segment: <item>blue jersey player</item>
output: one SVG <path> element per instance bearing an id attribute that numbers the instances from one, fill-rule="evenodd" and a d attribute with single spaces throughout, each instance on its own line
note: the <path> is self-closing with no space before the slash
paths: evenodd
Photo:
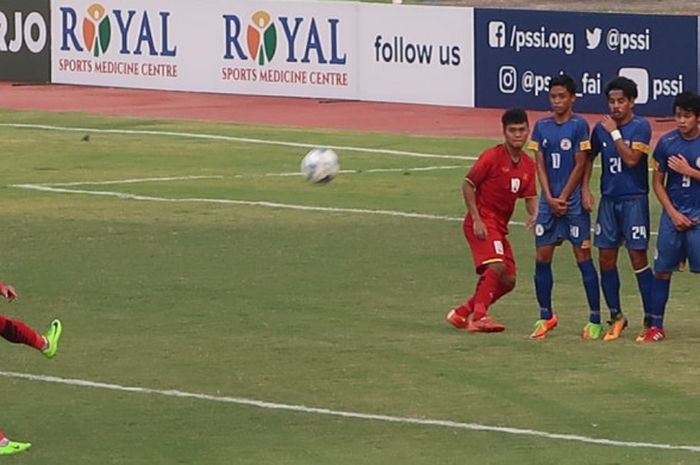
<path id="1" fill-rule="evenodd" d="M 698 125 L 700 121 L 700 97 L 693 92 L 685 91 L 674 98 L 674 118 L 678 128 L 666 134 L 660 139 L 654 152 L 655 170 L 653 174 L 653 185 L 654 191 L 663 208 L 660 220 L 654 267 L 654 279 L 652 287 L 651 325 L 644 334 L 636 339 L 640 342 L 656 342 L 665 338 L 663 323 L 665 308 L 669 294 L 671 275 L 687 260 L 691 272 L 700 273 L 700 129 Z"/>
<path id="2" fill-rule="evenodd" d="M 588 124 L 584 119 L 573 113 L 573 106 L 576 96 L 576 84 L 570 76 L 558 75 L 551 78 L 549 84 L 549 99 L 553 114 L 536 122 L 529 147 L 536 152 L 537 169 L 542 191 L 535 228 L 536 258 L 535 281 L 536 294 L 540 310 L 540 317 L 530 338 L 542 339 L 558 324 L 558 318 L 552 309 L 551 298 L 553 283 L 551 263 L 555 248 L 565 240 L 572 242 L 575 257 L 581 272 L 590 312 L 589 321 L 582 334 L 585 339 L 599 339 L 602 335 L 602 326 L 600 322 L 600 302 L 598 276 L 591 258 L 590 229 L 590 215 L 582 205 L 581 184 L 587 162 L 590 145 Z"/>
<path id="3" fill-rule="evenodd" d="M 610 312 L 609 328 L 603 338 L 607 341 L 618 339 L 628 324 L 620 305 L 620 282 L 617 266 L 618 252 L 621 245 L 625 243 L 638 284 L 645 315 L 645 326 L 650 326 L 651 290 L 653 275 L 648 263 L 647 254 L 649 239 L 648 166 L 649 145 L 651 137 L 651 127 L 647 120 L 634 114 L 633 110 L 638 93 L 636 82 L 624 77 L 616 77 L 605 88 L 610 114 L 605 116 L 594 128 L 591 138 L 591 160 L 600 154 L 602 171 L 600 183 L 601 197 L 595 229 L 594 245 L 599 248 L 599 260 L 602 291 Z M 592 197 L 588 192 L 591 162 L 588 166 L 583 185 L 585 202 L 592 207 Z"/>

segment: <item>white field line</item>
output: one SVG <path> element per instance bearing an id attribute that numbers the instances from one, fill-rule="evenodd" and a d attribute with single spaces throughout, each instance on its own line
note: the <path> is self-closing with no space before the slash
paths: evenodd
<path id="1" fill-rule="evenodd" d="M 267 140 L 251 138 L 195 133 L 164 131 L 142 130 L 101 129 L 89 128 L 66 127 L 58 126 L 29 124 L 1 123 L 0 127 L 10 127 L 14 128 L 72 132 L 129 135 L 143 135 L 164 136 L 199 139 L 249 143 L 253 144 L 272 145 L 303 148 L 308 149 L 319 147 L 319 144 L 313 144 L 284 141 Z M 479 157 L 469 156 L 448 155 L 383 149 L 367 148 L 348 146 L 322 145 L 324 147 L 343 152 L 356 152 L 423 158 L 444 159 L 452 159 L 476 161 Z"/>
<path id="2" fill-rule="evenodd" d="M 445 165 L 443 166 L 434 166 L 410 168 L 381 168 L 361 170 L 340 170 L 339 174 L 356 174 L 373 173 L 396 172 L 424 172 L 441 170 L 464 169 L 468 168 L 468 165 Z M 273 177 L 288 177 L 303 176 L 303 173 L 299 172 L 289 172 L 285 173 L 268 173 L 257 175 L 245 175 L 239 174 L 232 177 L 236 178 Z M 50 184 L 54 186 L 58 184 Z"/>
<path id="3" fill-rule="evenodd" d="M 559 440 L 598 445 L 631 448 L 641 448 L 671 450 L 679 450 L 700 453 L 700 446 L 613 440 L 571 434 L 553 433 L 529 429 L 484 425 L 476 423 L 468 423 L 446 420 L 439 420 L 363 413 L 272 402 L 243 398 L 224 396 L 216 396 L 170 389 L 166 390 L 97 382 L 83 380 L 5 371 L 0 371 L 2 377 L 97 389 L 181 398 L 195 399 L 205 401 L 234 404 L 273 410 L 279 410 L 371 421 L 377 421 L 407 425 L 432 426 L 463 430 L 487 432 L 536 437 L 548 439 Z"/>
<path id="4" fill-rule="evenodd" d="M 119 192 L 70 189 L 62 187 L 53 187 L 46 185 L 24 184 L 15 184 L 10 187 L 54 193 L 89 195 L 112 197 L 129 200 L 177 203 L 203 203 L 236 205 L 259 206 L 271 208 L 299 210 L 306 211 L 317 211 L 337 213 L 369 214 L 396 217 L 463 222 L 463 217 L 457 217 L 386 210 L 379 210 L 310 206 L 262 201 L 255 201 L 203 198 L 170 198 L 139 195 Z"/>
<path id="5" fill-rule="evenodd" d="M 46 183 L 41 185 L 48 186 L 69 186 L 92 185 L 102 185 L 125 184 L 152 182 L 160 182 L 171 181 L 190 180 L 213 179 L 223 179 L 225 176 L 218 175 L 214 176 L 189 176 L 167 177 L 161 177 L 139 178 L 118 180 L 100 181 L 83 181 L 75 182 L 53 183 Z"/>
<path id="6" fill-rule="evenodd" d="M 258 206 L 271 208 L 329 212 L 336 213 L 369 214 L 396 217 L 457 222 L 462 222 L 465 218 L 459 217 L 387 210 L 379 210 L 310 206 L 262 201 L 251 201 L 227 199 L 185 198 L 181 199 L 139 195 L 119 192 L 70 189 L 52 186 L 65 186 L 89 184 L 112 184 L 146 182 L 153 180 L 159 180 L 165 178 L 144 178 L 140 179 L 132 179 L 121 182 L 117 180 L 58 184 L 14 184 L 9 187 L 54 193 L 92 195 L 116 197 L 127 200 L 132 200 L 177 203 L 204 203 L 237 205 Z M 510 221 L 508 225 L 527 226 L 524 222 Z M 170 178 L 173 179 L 191 179 L 191 177 Z M 658 235 L 657 231 L 650 231 L 652 236 Z"/>

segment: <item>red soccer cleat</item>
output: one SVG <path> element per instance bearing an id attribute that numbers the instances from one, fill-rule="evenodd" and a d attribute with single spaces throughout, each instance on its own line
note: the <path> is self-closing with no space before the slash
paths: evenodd
<path id="1" fill-rule="evenodd" d="M 458 314 L 455 310 L 451 310 L 446 317 L 447 321 L 455 327 L 459 329 L 467 329 L 469 324 L 468 317 L 464 317 Z"/>
<path id="2" fill-rule="evenodd" d="M 492 321 L 490 316 L 487 315 L 476 321 L 469 321 L 468 327 L 467 329 L 471 332 L 479 332 L 486 333 L 497 332 L 501 332 L 505 330 L 505 326 L 499 323 Z"/>
<path id="3" fill-rule="evenodd" d="M 658 327 L 653 326 L 648 328 L 644 334 L 637 337 L 635 342 L 658 342 L 662 340 L 666 337 L 663 329 Z"/>

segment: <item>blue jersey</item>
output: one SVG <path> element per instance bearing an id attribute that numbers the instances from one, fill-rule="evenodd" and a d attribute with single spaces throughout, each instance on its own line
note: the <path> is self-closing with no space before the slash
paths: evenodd
<path id="1" fill-rule="evenodd" d="M 700 182 L 688 176 L 683 176 L 667 167 L 667 161 L 670 156 L 681 155 L 688 160 L 690 166 L 696 169 L 700 169 L 700 137 L 690 140 L 684 139 L 678 130 L 673 130 L 662 137 L 658 143 L 654 152 L 654 157 L 658 170 L 666 174 L 666 190 L 674 207 L 680 212 L 693 220 L 700 219 Z"/>
<path id="2" fill-rule="evenodd" d="M 536 122 L 528 148 L 534 151 L 539 151 L 543 153 L 551 194 L 555 197 L 559 196 L 571 175 L 575 165 L 575 157 L 577 152 L 590 150 L 589 127 L 586 121 L 581 117 L 575 114 L 567 121 L 559 125 L 552 116 L 544 118 Z M 581 214 L 582 210 L 580 183 L 572 192 L 568 200 L 570 214 Z M 539 212 L 552 214 L 543 192 L 540 201 Z"/>
<path id="3" fill-rule="evenodd" d="M 630 167 L 625 164 L 617 150 L 611 136 L 600 122 L 595 126 L 591 139 L 591 153 L 595 158 L 600 152 L 602 165 L 601 184 L 601 194 L 606 197 L 615 198 L 621 198 L 644 195 L 648 195 L 648 162 L 647 157 L 650 152 L 649 144 L 651 137 L 651 128 L 649 122 L 644 118 L 635 115 L 632 120 L 623 126 L 619 127 L 624 143 L 633 150 L 638 151 L 645 154 L 634 167 Z"/>

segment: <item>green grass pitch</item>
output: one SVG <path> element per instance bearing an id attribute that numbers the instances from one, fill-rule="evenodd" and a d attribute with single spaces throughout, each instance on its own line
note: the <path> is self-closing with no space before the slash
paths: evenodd
<path id="1" fill-rule="evenodd" d="M 297 172 L 304 147 L 157 135 L 94 133 L 86 143 L 82 133 L 0 126 L 2 211 L 0 223 L 2 280 L 16 285 L 21 300 L 0 310 L 43 330 L 52 317 L 62 317 L 66 329 L 58 357 L 49 362 L 35 352 L 3 342 L 0 387 L 2 399 L 0 427 L 12 438 L 34 442 L 30 452 L 3 461 L 20 464 L 350 464 L 615 465 L 690 465 L 700 460 L 699 452 L 604 445 L 496 431 L 470 430 L 427 424 L 434 420 L 642 443 L 698 446 L 700 429 L 697 349 L 700 338 L 698 278 L 685 272 L 674 276 L 667 320 L 668 340 L 643 347 L 633 341 L 641 322 L 640 301 L 626 255 L 620 255 L 623 307 L 632 322 L 623 339 L 612 343 L 581 341 L 579 334 L 586 321 L 585 296 L 569 246 L 561 247 L 555 259 L 554 303 L 561 324 L 545 342 L 526 339 L 538 314 L 532 287 L 534 239 L 522 226 L 511 226 L 511 237 L 520 269 L 517 289 L 491 310 L 509 329 L 498 335 L 469 334 L 452 329 L 444 321 L 445 312 L 471 294 L 476 277 L 458 219 L 465 213 L 459 186 L 471 160 L 414 157 L 338 150 L 345 173 L 326 186 L 309 185 L 299 176 L 264 176 Z M 81 115 L 0 111 L 0 122 L 109 129 L 164 131 L 474 157 L 496 141 L 256 127 L 210 123 L 144 120 Z M 427 420 L 421 425 L 275 409 L 217 400 L 235 398 L 356 413 Z M 446 218 L 420 218 L 177 200 L 197 198 L 265 202 L 299 206 L 406 212 Z M 89 193 L 60 193 L 23 189 L 14 186 L 136 179 L 154 177 L 202 177 L 170 181 L 62 186 Z M 148 392 L 25 379 L 10 372 L 156 390 Z M 160 394 L 169 390 L 212 396 L 207 399 Z M 121 199 L 116 193 L 144 196 L 152 200 Z M 450 165 L 458 168 L 418 171 L 414 168 Z M 658 222 L 658 203 L 653 199 L 653 230 Z M 519 204 L 514 221 L 524 221 L 524 207 Z"/>

